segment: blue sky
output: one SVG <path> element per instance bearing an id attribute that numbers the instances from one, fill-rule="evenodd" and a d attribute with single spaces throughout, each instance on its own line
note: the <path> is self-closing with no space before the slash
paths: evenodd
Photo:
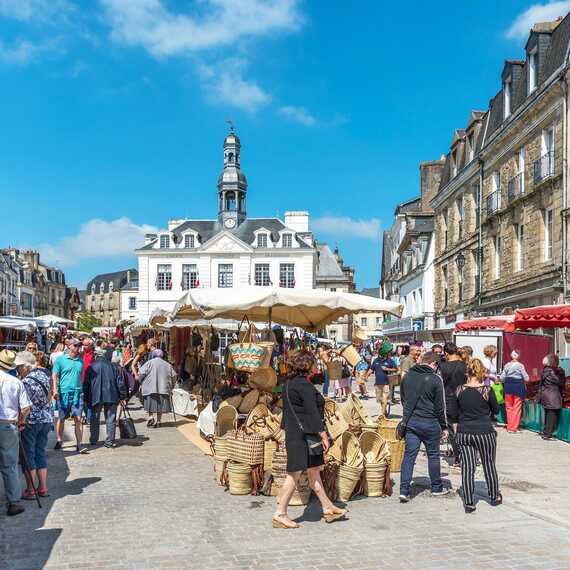
<path id="1" fill-rule="evenodd" d="M 287 210 L 308 209 L 317 238 L 339 246 L 346 262 L 356 267 L 358 287 L 374 287 L 379 281 L 380 231 L 390 225 L 395 205 L 419 193 L 418 162 L 437 158 L 448 149 L 454 129 L 465 126 L 471 109 L 484 109 L 499 87 L 504 58 L 521 58 L 529 25 L 570 11 L 570 2 L 537 3 L 511 0 L 470 2 L 411 2 L 407 3 L 281 0 L 0 0 L 0 180 L 2 244 L 39 248 L 44 259 L 65 269 L 69 283 L 82 286 L 96 273 L 117 270 L 137 263 L 131 252 L 148 229 L 165 226 L 168 217 L 212 218 L 216 213 L 216 183 L 222 162 L 221 145 L 227 129 L 225 119 L 233 118 L 242 141 L 242 166 L 249 180 L 248 214 L 255 217 L 281 215 Z"/>

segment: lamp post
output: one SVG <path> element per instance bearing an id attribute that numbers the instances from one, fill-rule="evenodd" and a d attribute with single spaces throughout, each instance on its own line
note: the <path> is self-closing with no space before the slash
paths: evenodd
<path id="1" fill-rule="evenodd" d="M 458 281 L 459 285 L 459 302 L 461 303 L 463 299 L 463 271 L 465 264 L 466 259 L 464 255 L 461 251 L 456 257 L 456 261 L 457 267 L 459 271 L 459 277 Z"/>

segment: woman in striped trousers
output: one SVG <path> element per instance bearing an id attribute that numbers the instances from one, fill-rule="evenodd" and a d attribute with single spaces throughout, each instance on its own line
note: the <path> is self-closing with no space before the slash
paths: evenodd
<path id="1" fill-rule="evenodd" d="M 448 413 L 457 423 L 457 443 L 460 449 L 462 460 L 462 484 L 463 500 L 466 513 L 473 513 L 476 509 L 474 500 L 475 482 L 475 472 L 477 464 L 477 455 L 480 456 L 491 504 L 496 507 L 502 503 L 496 466 L 496 434 L 492 422 L 492 416 L 498 413 L 499 407 L 493 391 L 490 387 L 483 384 L 486 373 L 485 368 L 479 359 L 473 359 L 467 369 L 468 382 L 458 388 L 450 403 Z"/>

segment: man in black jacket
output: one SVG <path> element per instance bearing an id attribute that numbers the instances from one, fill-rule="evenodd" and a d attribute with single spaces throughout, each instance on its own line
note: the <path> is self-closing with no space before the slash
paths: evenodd
<path id="1" fill-rule="evenodd" d="M 431 484 L 431 491 L 433 496 L 440 496 L 448 493 L 450 489 L 444 489 L 440 468 L 440 441 L 442 434 L 447 437 L 444 391 L 442 380 L 435 372 L 438 362 L 438 356 L 431 351 L 422 356 L 420 363 L 410 369 L 403 380 L 401 386 L 401 394 L 403 405 L 403 420 L 407 425 L 405 438 L 406 444 L 405 452 L 401 468 L 400 501 L 404 503 L 410 501 L 410 486 L 416 459 L 422 442 L 425 446 L 428 458 L 428 467 Z"/>
<path id="2" fill-rule="evenodd" d="M 117 407 L 120 400 L 125 406 L 127 397 L 127 387 L 118 366 L 106 358 L 106 350 L 101 347 L 96 347 L 96 359 L 87 371 L 84 386 L 85 401 L 92 411 L 90 425 L 90 445 L 96 445 L 99 437 L 99 424 L 101 411 L 104 410 L 107 431 L 106 436 L 105 447 L 110 448 L 116 447 L 115 441 Z"/>

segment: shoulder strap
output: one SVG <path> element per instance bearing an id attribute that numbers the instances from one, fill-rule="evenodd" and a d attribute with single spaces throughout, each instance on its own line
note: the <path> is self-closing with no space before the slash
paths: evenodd
<path id="1" fill-rule="evenodd" d="M 301 431 L 304 433 L 304 429 L 300 420 L 294 409 L 290 400 L 289 393 L 289 382 L 292 380 L 287 380 L 285 387 L 285 390 L 288 403 L 291 410 Z"/>
<path id="2" fill-rule="evenodd" d="M 27 378 L 28 381 L 32 381 L 38 385 L 39 385 L 43 392 L 46 399 L 47 401 L 49 398 L 49 393 L 45 386 L 37 379 L 35 378 Z M 28 396 L 31 401 L 31 397 L 28 391 L 28 387 L 24 381 L 23 383 L 24 387 Z"/>
<path id="3" fill-rule="evenodd" d="M 424 376 L 423 378 L 422 385 L 411 409 L 405 420 L 407 422 L 408 420 L 413 414 L 421 397 L 422 397 L 425 390 L 426 377 Z M 404 416 L 402 419 L 404 420 Z"/>

